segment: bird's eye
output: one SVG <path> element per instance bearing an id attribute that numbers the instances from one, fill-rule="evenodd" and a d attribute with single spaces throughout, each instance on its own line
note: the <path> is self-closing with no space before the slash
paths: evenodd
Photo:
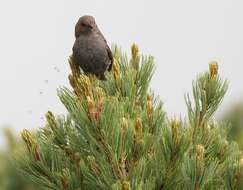
<path id="1" fill-rule="evenodd" d="M 82 23 L 80 24 L 84 27 L 88 26 L 84 23 Z"/>
<path id="2" fill-rule="evenodd" d="M 81 23 L 82 27 L 92 29 L 92 26 L 88 24 L 84 23 Z"/>

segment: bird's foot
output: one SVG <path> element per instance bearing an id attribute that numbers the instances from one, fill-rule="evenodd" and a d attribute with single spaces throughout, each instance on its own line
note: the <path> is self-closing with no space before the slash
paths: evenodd
<path id="1" fill-rule="evenodd" d="M 98 79 L 104 81 L 106 81 L 107 80 L 104 74 L 105 73 L 97 73 L 95 74 Z"/>

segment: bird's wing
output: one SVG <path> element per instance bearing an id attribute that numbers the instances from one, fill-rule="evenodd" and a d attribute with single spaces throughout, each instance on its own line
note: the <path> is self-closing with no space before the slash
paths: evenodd
<path id="1" fill-rule="evenodd" d="M 114 59 L 113 60 L 113 55 L 108 45 L 106 43 L 106 48 L 108 55 L 109 58 L 111 62 L 108 68 L 108 71 L 111 71 Z"/>
<path id="2" fill-rule="evenodd" d="M 111 50 L 107 43 L 106 39 L 105 38 L 101 32 L 98 28 L 97 26 L 98 31 L 97 29 L 98 36 L 99 35 L 100 35 L 104 41 L 105 42 L 106 50 L 108 54 L 108 56 L 111 62 L 108 68 L 108 71 L 111 71 L 114 59 L 113 60 L 113 55 Z"/>

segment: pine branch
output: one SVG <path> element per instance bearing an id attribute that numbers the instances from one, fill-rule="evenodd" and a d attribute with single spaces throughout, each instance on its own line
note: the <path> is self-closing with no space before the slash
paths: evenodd
<path id="1" fill-rule="evenodd" d="M 228 88 L 228 82 L 221 79 L 218 73 L 218 65 L 214 62 L 210 64 L 209 72 L 199 75 L 193 83 L 193 102 L 187 94 L 185 98 L 188 110 L 188 120 L 183 121 L 175 118 L 167 119 L 160 100 L 149 89 L 149 84 L 154 72 L 154 59 L 150 56 L 141 55 L 137 45 L 133 44 L 131 50 L 131 58 L 121 52 L 117 46 L 113 47 L 114 62 L 112 72 L 106 73 L 107 81 L 100 81 L 91 75 L 87 76 L 81 72 L 71 56 L 69 60 L 71 71 L 69 80 L 72 90 L 62 87 L 58 89 L 58 96 L 68 112 L 67 116 L 54 116 L 51 111 L 46 114 L 47 124 L 35 136 L 24 129 L 22 135 L 28 151 L 18 162 L 18 166 L 30 179 L 44 187 L 55 190 L 100 189 L 122 190 L 145 189 L 167 190 L 182 189 L 243 189 L 242 166 L 242 156 L 236 144 L 227 140 L 227 134 L 225 130 L 225 124 L 219 124 L 213 121 L 213 116 L 221 102 Z"/>

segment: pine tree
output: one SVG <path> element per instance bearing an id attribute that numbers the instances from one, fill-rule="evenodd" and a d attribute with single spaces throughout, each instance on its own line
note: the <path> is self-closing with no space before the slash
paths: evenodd
<path id="1" fill-rule="evenodd" d="M 47 124 L 34 135 L 24 129 L 22 135 L 29 153 L 18 160 L 18 165 L 25 176 L 47 189 L 60 190 L 93 190 L 97 189 L 112 190 L 160 190 L 169 189 L 173 190 L 180 189 L 198 190 L 205 189 L 243 189 L 243 159 L 236 143 L 227 141 L 228 126 L 222 123 L 217 123 L 213 120 L 213 116 L 221 102 L 228 88 L 228 82 L 220 78 L 218 74 L 218 64 L 214 62 L 210 63 L 208 72 L 199 75 L 193 83 L 192 99 L 187 94 L 185 98 L 188 110 L 188 118 L 184 120 L 175 118 L 169 120 L 164 111 L 162 103 L 149 88 L 149 84 L 154 71 L 154 59 L 150 56 L 144 56 L 139 54 L 138 46 L 134 44 L 131 49 L 132 55 L 130 59 L 116 47 L 112 49 L 115 59 L 114 65 L 111 73 L 107 73 L 108 80 L 104 82 L 96 79 L 92 76 L 87 76 L 81 73 L 71 56 L 69 60 L 72 72 L 69 77 L 72 90 L 65 87 L 58 89 L 58 95 L 68 112 L 67 116 L 55 116 L 49 110 L 46 115 Z"/>
<path id="2" fill-rule="evenodd" d="M 1 150 L 0 153 L 0 189 L 3 190 L 45 190 L 40 187 L 36 187 L 34 182 L 33 182 L 29 180 L 23 176 L 21 174 L 19 171 L 12 162 L 12 157 L 14 157 L 16 152 L 18 152 L 18 154 L 25 154 L 25 150 L 22 141 L 19 141 L 22 139 L 17 138 L 15 133 L 11 130 L 12 128 L 8 126 L 0 126 L 4 128 L 3 132 L 4 136 L 7 141 L 7 145 L 6 150 Z"/>
<path id="3" fill-rule="evenodd" d="M 228 137 L 231 140 L 235 140 L 238 144 L 240 149 L 243 150 L 243 112 L 243 103 L 241 100 L 230 105 L 230 107 L 221 115 L 220 119 L 224 122 L 228 122 L 232 126 L 230 129 Z"/>

